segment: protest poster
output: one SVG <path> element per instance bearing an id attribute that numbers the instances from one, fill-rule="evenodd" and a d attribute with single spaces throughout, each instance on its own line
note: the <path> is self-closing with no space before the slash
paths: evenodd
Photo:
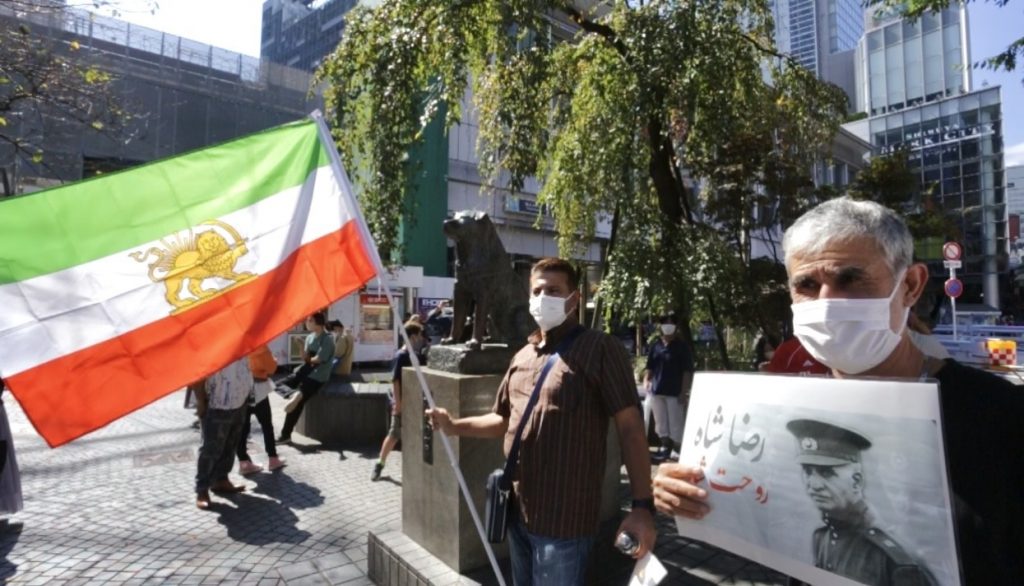
<path id="1" fill-rule="evenodd" d="M 711 512 L 700 521 L 676 517 L 680 535 L 706 542 L 809 583 L 835 585 L 902 583 L 960 585 L 941 426 L 937 384 L 930 382 L 900 382 L 877 380 L 843 380 L 817 377 L 724 373 L 698 373 L 695 378 L 682 441 L 680 463 L 702 467 Z"/>

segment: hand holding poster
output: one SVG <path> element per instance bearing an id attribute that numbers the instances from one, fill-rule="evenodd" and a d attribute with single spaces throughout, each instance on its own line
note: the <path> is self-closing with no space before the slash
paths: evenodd
<path id="1" fill-rule="evenodd" d="M 681 464 L 701 467 L 711 512 L 700 522 L 676 517 L 680 533 L 712 544 L 812 584 L 923 584 L 956 585 L 960 583 L 940 422 L 937 386 L 932 383 L 701 373 L 695 378 L 682 445 Z"/>

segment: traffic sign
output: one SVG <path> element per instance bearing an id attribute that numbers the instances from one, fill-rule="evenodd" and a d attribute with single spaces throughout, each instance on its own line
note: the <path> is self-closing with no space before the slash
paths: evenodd
<path id="1" fill-rule="evenodd" d="M 945 243 L 943 246 L 943 258 L 948 261 L 953 261 L 961 259 L 962 251 L 961 247 L 957 242 L 951 241 Z"/>
<path id="2" fill-rule="evenodd" d="M 955 299 L 962 295 L 963 291 L 963 282 L 956 278 L 952 278 L 945 281 L 944 288 L 945 294 L 951 298 Z"/>
<path id="3" fill-rule="evenodd" d="M 958 269 L 962 268 L 962 261 L 958 260 L 944 260 L 943 263 L 944 267 L 948 269 Z"/>

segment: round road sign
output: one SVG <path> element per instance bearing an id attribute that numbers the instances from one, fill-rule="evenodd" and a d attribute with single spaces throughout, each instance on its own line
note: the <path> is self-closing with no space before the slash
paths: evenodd
<path id="1" fill-rule="evenodd" d="M 956 242 L 951 241 L 944 244 L 942 253 L 945 260 L 958 260 L 961 258 L 962 250 L 960 245 Z"/>
<path id="2" fill-rule="evenodd" d="M 955 299 L 961 296 L 964 288 L 961 280 L 954 278 L 952 278 L 945 281 L 944 288 L 945 294 L 950 297 Z"/>

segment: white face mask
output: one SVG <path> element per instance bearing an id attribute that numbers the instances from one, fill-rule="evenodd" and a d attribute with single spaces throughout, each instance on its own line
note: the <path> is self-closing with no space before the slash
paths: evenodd
<path id="1" fill-rule="evenodd" d="M 676 331 L 676 325 L 667 323 L 665 324 L 661 324 L 660 327 L 661 331 L 664 336 L 672 336 Z"/>
<path id="2" fill-rule="evenodd" d="M 891 303 L 899 291 L 906 270 L 898 276 L 894 290 L 888 298 L 858 299 L 821 299 L 792 305 L 794 333 L 808 352 L 820 362 L 843 373 L 858 374 L 869 370 L 884 361 L 894 350 L 900 341 L 906 324 L 909 308 L 904 308 L 899 332 L 893 332 L 890 325 L 891 317 Z"/>
<path id="3" fill-rule="evenodd" d="M 564 298 L 542 294 L 530 298 L 530 302 L 529 311 L 542 331 L 546 332 L 561 325 L 567 317 L 566 304 L 568 297 Z"/>

